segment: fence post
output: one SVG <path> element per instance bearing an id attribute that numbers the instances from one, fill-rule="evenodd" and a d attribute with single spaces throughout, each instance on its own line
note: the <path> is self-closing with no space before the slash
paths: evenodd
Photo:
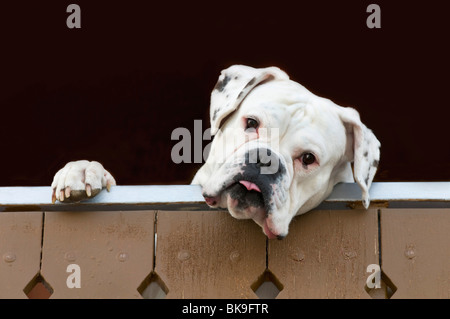
<path id="1" fill-rule="evenodd" d="M 382 265 L 382 269 L 396 287 L 396 291 L 391 298 L 450 298 L 450 209 L 382 209 L 381 214 Z"/>
<path id="2" fill-rule="evenodd" d="M 192 212 L 180 211 L 157 211 L 157 226 L 156 273 L 164 282 L 168 289 L 167 298 L 257 298 L 251 286 L 266 269 L 266 239 L 260 227 L 251 220 L 235 220 L 228 212 L 218 211 Z"/>
<path id="3" fill-rule="evenodd" d="M 269 269 L 284 287 L 277 298 L 371 298 L 365 289 L 366 279 L 370 275 L 367 271 L 367 266 L 371 264 L 378 264 L 378 230 L 377 209 L 371 209 L 367 210 L 359 209 L 354 210 L 312 211 L 300 216 L 295 217 L 291 224 L 288 236 L 283 241 L 269 241 Z"/>
<path id="4" fill-rule="evenodd" d="M 25 289 L 39 273 L 41 249 L 42 223 L 42 212 L 1 212 L 0 218 L 0 298 L 27 298 Z"/>
<path id="5" fill-rule="evenodd" d="M 52 298 L 141 298 L 138 288 L 148 275 L 153 271 L 154 233 L 154 211 L 116 211 L 112 212 L 98 211 L 91 212 L 46 212 L 41 274 L 53 290 Z M 69 272 L 68 265 L 75 265 L 79 267 L 79 278 L 71 278 L 76 275 L 73 266 Z M 75 285 L 78 279 L 80 283 L 80 289 Z M 73 285 L 67 282 L 73 279 Z"/>

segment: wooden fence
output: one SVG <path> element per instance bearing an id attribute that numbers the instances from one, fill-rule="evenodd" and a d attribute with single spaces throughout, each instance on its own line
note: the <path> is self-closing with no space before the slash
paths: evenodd
<path id="1" fill-rule="evenodd" d="M 375 183 L 371 190 L 372 204 L 367 211 L 360 206 L 360 192 L 355 184 L 339 184 L 331 196 L 315 210 L 293 219 L 288 236 L 282 240 L 268 240 L 254 221 L 233 219 L 227 212 L 207 209 L 197 186 L 117 186 L 89 201 L 78 204 L 50 204 L 51 193 L 49 187 L 0 187 L 0 298 L 7 298 L 450 298 L 450 183 Z"/>

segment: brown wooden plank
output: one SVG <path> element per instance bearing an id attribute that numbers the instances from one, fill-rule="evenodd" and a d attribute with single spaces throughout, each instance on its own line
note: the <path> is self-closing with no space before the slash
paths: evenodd
<path id="1" fill-rule="evenodd" d="M 142 281 L 149 275 L 153 268 L 154 236 L 154 211 L 130 211 L 124 212 L 116 211 L 114 212 L 45 212 L 45 220 L 44 241 L 41 273 L 54 290 L 52 298 L 142 298 L 137 289 Z M 66 282 L 69 275 L 66 268 L 70 264 L 76 264 L 80 266 L 81 274 L 81 288 L 68 288 Z"/>
<path id="2" fill-rule="evenodd" d="M 269 269 L 284 287 L 276 298 L 370 298 L 364 288 L 368 277 L 367 268 L 368 264 L 378 264 L 378 240 L 377 209 L 366 210 L 322 211 L 313 211 L 303 215 L 295 217 L 291 224 L 288 236 L 281 241 L 273 240 L 269 241 Z"/>
<path id="3" fill-rule="evenodd" d="M 390 279 L 397 289 L 392 298 L 450 298 L 450 209 L 385 209 L 381 210 L 382 266 L 384 272 Z"/>
<path id="4" fill-rule="evenodd" d="M 237 220 L 230 216 L 228 212 L 218 211 L 194 212 L 179 212 L 157 211 L 157 241 L 155 270 L 168 288 L 167 298 L 257 298 L 250 286 L 265 271 L 266 261 L 266 239 L 260 227 L 250 220 Z"/>
<path id="5" fill-rule="evenodd" d="M 14 212 L 8 213 L 2 212 L 0 216 L 0 298 L 27 298 L 24 289 L 27 285 L 39 272 L 41 248 L 42 224 L 42 212 Z"/>

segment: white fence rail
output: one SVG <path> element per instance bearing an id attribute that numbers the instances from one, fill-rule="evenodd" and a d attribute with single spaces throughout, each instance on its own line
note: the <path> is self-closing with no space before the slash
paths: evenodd
<path id="1" fill-rule="evenodd" d="M 113 186 L 111 192 L 103 191 L 94 198 L 76 204 L 66 203 L 51 204 L 51 187 L 0 187 L 0 211 L 13 207 L 27 206 L 31 209 L 53 211 L 58 210 L 82 210 L 94 208 L 100 210 L 122 210 L 132 205 L 134 209 L 148 209 L 203 210 L 208 208 L 204 202 L 199 185 L 148 185 L 146 186 Z M 450 207 L 450 182 L 380 182 L 373 183 L 370 192 L 371 201 L 380 205 L 384 203 L 390 207 L 402 208 L 417 207 L 423 208 L 430 207 L 441 208 Z M 349 208 L 350 203 L 357 203 L 361 201 L 361 191 L 356 183 L 343 183 L 335 186 L 331 195 L 317 209 L 342 209 Z"/>

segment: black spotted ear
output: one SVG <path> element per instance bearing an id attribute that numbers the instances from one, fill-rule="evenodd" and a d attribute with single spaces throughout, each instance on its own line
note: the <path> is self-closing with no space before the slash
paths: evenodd
<path id="1" fill-rule="evenodd" d="M 218 131 L 224 119 L 238 108 L 240 104 L 252 89 L 263 82 L 273 80 L 289 80 L 288 75 L 277 67 L 260 68 L 258 69 L 242 65 L 234 65 L 222 71 L 217 83 L 211 94 L 210 116 L 211 124 L 211 134 L 215 135 Z"/>
<path id="2" fill-rule="evenodd" d="M 367 209 L 370 203 L 369 190 L 378 167 L 378 165 L 380 158 L 380 143 L 372 131 L 369 129 L 361 122 L 359 114 L 356 110 L 348 107 L 339 107 L 339 115 L 345 126 L 347 131 L 347 140 L 349 145 L 354 147 L 349 147 L 347 156 L 351 159 L 353 159 L 353 171 L 355 180 L 362 190 L 362 199 L 364 207 Z"/>

